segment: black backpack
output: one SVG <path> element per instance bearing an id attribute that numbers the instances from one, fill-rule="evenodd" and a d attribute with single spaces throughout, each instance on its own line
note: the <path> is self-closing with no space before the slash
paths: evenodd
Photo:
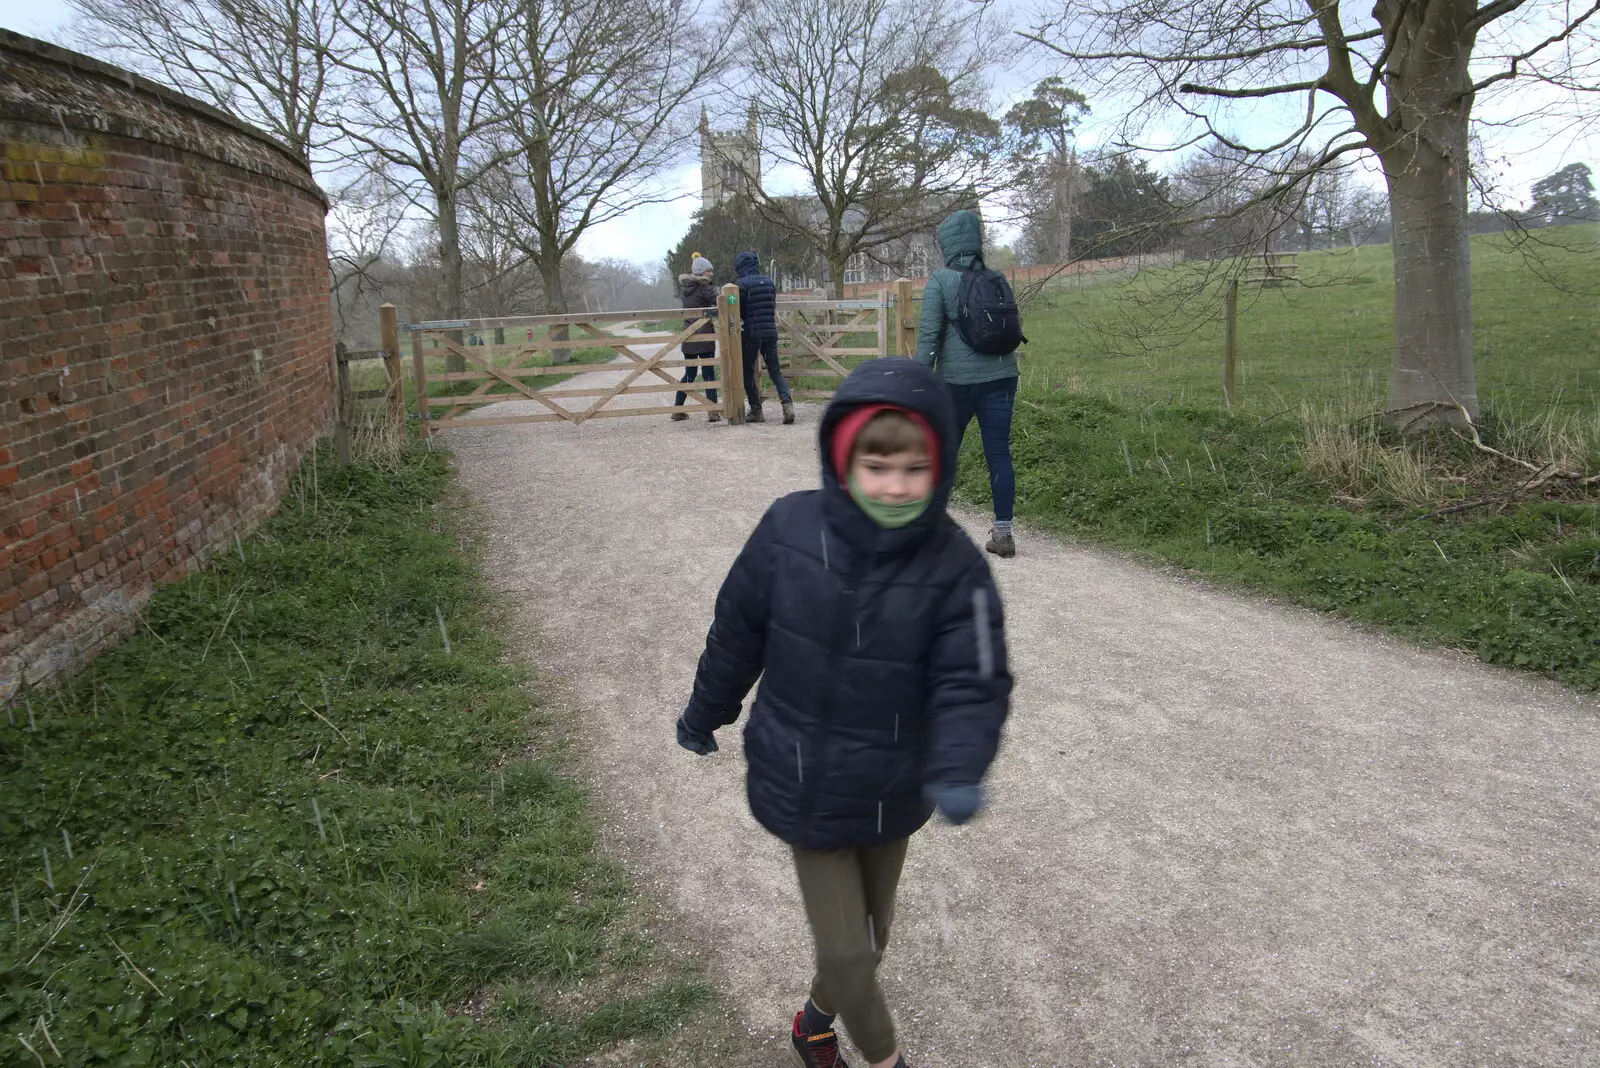
<path id="1" fill-rule="evenodd" d="M 1028 340 L 1022 332 L 1020 314 L 1011 286 L 1002 273 L 986 268 L 980 257 L 975 265 L 964 269 L 959 287 L 956 313 L 954 322 L 963 340 L 977 353 L 995 356 L 1009 355 Z"/>

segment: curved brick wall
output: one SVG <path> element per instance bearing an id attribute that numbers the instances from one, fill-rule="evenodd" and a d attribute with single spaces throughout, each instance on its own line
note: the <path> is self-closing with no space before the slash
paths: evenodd
<path id="1" fill-rule="evenodd" d="M 0 30 L 0 697 L 76 664 L 130 625 L 155 584 L 182 576 L 271 511 L 302 454 L 331 420 L 331 331 L 324 229 L 325 200 L 301 161 L 258 132 L 215 110 L 75 53 Z"/>

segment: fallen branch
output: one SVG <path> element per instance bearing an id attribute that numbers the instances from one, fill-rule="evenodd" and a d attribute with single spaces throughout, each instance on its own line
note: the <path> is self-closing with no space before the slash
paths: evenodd
<path id="1" fill-rule="evenodd" d="M 46 1068 L 46 1063 L 43 1058 L 35 1048 L 30 1044 L 25 1036 L 17 1035 L 17 1040 L 31 1053 L 38 1059 L 41 1068 Z"/>
<path id="2" fill-rule="evenodd" d="M 1258 420 L 1258 428 L 1264 426 L 1269 422 L 1297 410 L 1298 406 L 1285 409 L 1262 418 Z"/>
<path id="3" fill-rule="evenodd" d="M 167 997 L 164 993 L 132 960 L 126 952 L 115 940 L 108 935 L 108 939 L 130 969 L 153 990 L 162 998 Z"/>
<path id="4" fill-rule="evenodd" d="M 1472 444 L 1479 450 L 1534 472 L 1538 477 L 1528 484 L 1529 488 L 1535 488 L 1553 479 L 1576 481 L 1581 485 L 1600 483 L 1600 475 L 1590 476 L 1558 468 L 1552 464 L 1536 465 L 1532 462 L 1518 458 L 1483 443 L 1471 415 L 1463 405 L 1455 404 L 1455 408 L 1460 412 L 1471 435 Z"/>
<path id="5" fill-rule="evenodd" d="M 1476 508 L 1504 502 L 1505 495 L 1482 498 L 1457 504 L 1425 513 L 1417 518 L 1424 519 L 1438 517 L 1466 511 Z"/>
<path id="6" fill-rule="evenodd" d="M 75 887 L 67 905 L 48 933 L 45 941 L 27 962 L 27 966 L 31 966 L 53 942 L 82 906 L 78 901 L 78 895 L 82 888 L 82 881 Z M 88 897 L 84 894 L 83 903 L 87 903 Z"/>
<path id="7" fill-rule="evenodd" d="M 1398 425 L 1402 433 L 1407 432 L 1420 420 L 1430 414 L 1435 410 L 1442 407 L 1448 408 L 1455 406 L 1450 403 L 1429 400 L 1395 408 L 1386 409 L 1376 413 L 1369 418 L 1378 419 L 1385 419 L 1408 412 L 1416 413 Z"/>
<path id="8" fill-rule="evenodd" d="M 1518 487 L 1518 492 L 1537 488 L 1552 480 L 1570 481 L 1582 486 L 1600 484 L 1600 474 L 1590 475 L 1557 467 L 1552 463 L 1539 464 L 1511 455 L 1484 443 L 1471 413 L 1460 402 L 1428 401 L 1380 412 L 1379 418 L 1410 411 L 1416 412 L 1401 424 L 1402 431 L 1407 430 L 1418 421 L 1437 409 L 1444 408 L 1459 412 L 1470 435 L 1470 441 L 1479 451 L 1520 467 L 1533 473 L 1533 477 Z"/>
<path id="9" fill-rule="evenodd" d="M 38 1028 L 41 1032 L 45 1040 L 57 1057 L 64 1059 L 59 1049 L 54 1042 L 48 1031 L 47 1022 L 44 1016 L 40 1016 L 38 1020 Z"/>
<path id="10" fill-rule="evenodd" d="M 338 736 L 343 743 L 348 741 L 343 732 L 329 719 L 300 697 L 301 703 L 319 719 L 329 726 Z"/>

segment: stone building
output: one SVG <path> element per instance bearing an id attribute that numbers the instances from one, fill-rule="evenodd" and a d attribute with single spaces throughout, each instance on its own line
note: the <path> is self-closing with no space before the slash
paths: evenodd
<path id="1" fill-rule="evenodd" d="M 708 113 L 703 106 L 699 127 L 701 155 L 701 197 L 703 210 L 719 206 L 737 198 L 748 195 L 748 185 L 760 190 L 761 170 L 757 110 L 751 104 L 744 129 L 714 131 L 711 127 Z"/>
<path id="2" fill-rule="evenodd" d="M 701 179 L 702 211 L 760 193 L 762 170 L 757 107 L 750 105 L 743 129 L 713 130 L 707 111 L 703 107 L 700 123 Z M 847 285 L 890 282 L 899 277 L 920 278 L 942 263 L 932 230 L 925 235 L 918 234 L 887 243 L 852 258 L 840 282 Z M 819 265 L 791 265 L 780 263 L 768 265 L 782 289 L 791 291 L 821 288 L 826 284 L 826 268 Z M 820 208 L 814 195 L 783 197 L 795 214 L 816 216 L 820 228 Z"/>

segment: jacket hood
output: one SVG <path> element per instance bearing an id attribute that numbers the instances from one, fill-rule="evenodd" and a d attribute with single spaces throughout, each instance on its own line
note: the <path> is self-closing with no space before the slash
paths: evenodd
<path id="1" fill-rule="evenodd" d="M 753 251 L 745 251 L 737 254 L 732 261 L 734 271 L 737 277 L 743 277 L 760 274 L 760 266 L 758 254 Z"/>
<path id="2" fill-rule="evenodd" d="M 958 449 L 953 408 L 946 385 L 933 372 L 911 358 L 887 357 L 869 360 L 856 367 L 837 390 L 824 415 L 819 432 L 822 473 L 824 517 L 830 529 L 861 550 L 877 554 L 900 553 L 922 542 L 942 521 L 955 476 Z M 915 412 L 926 420 L 939 441 L 938 477 L 929 506 L 915 522 L 896 530 L 880 529 L 853 501 L 835 473 L 831 459 L 833 437 L 843 417 L 860 406 L 887 404 Z"/>
<path id="3" fill-rule="evenodd" d="M 938 243 L 945 257 L 946 265 L 955 268 L 971 267 L 982 252 L 982 223 L 977 213 L 970 210 L 962 210 L 949 215 L 937 228 Z"/>
<path id="4" fill-rule="evenodd" d="M 701 285 L 707 285 L 711 284 L 709 280 L 690 273 L 683 273 L 678 276 L 678 282 L 682 293 L 686 295 L 692 290 Z"/>

